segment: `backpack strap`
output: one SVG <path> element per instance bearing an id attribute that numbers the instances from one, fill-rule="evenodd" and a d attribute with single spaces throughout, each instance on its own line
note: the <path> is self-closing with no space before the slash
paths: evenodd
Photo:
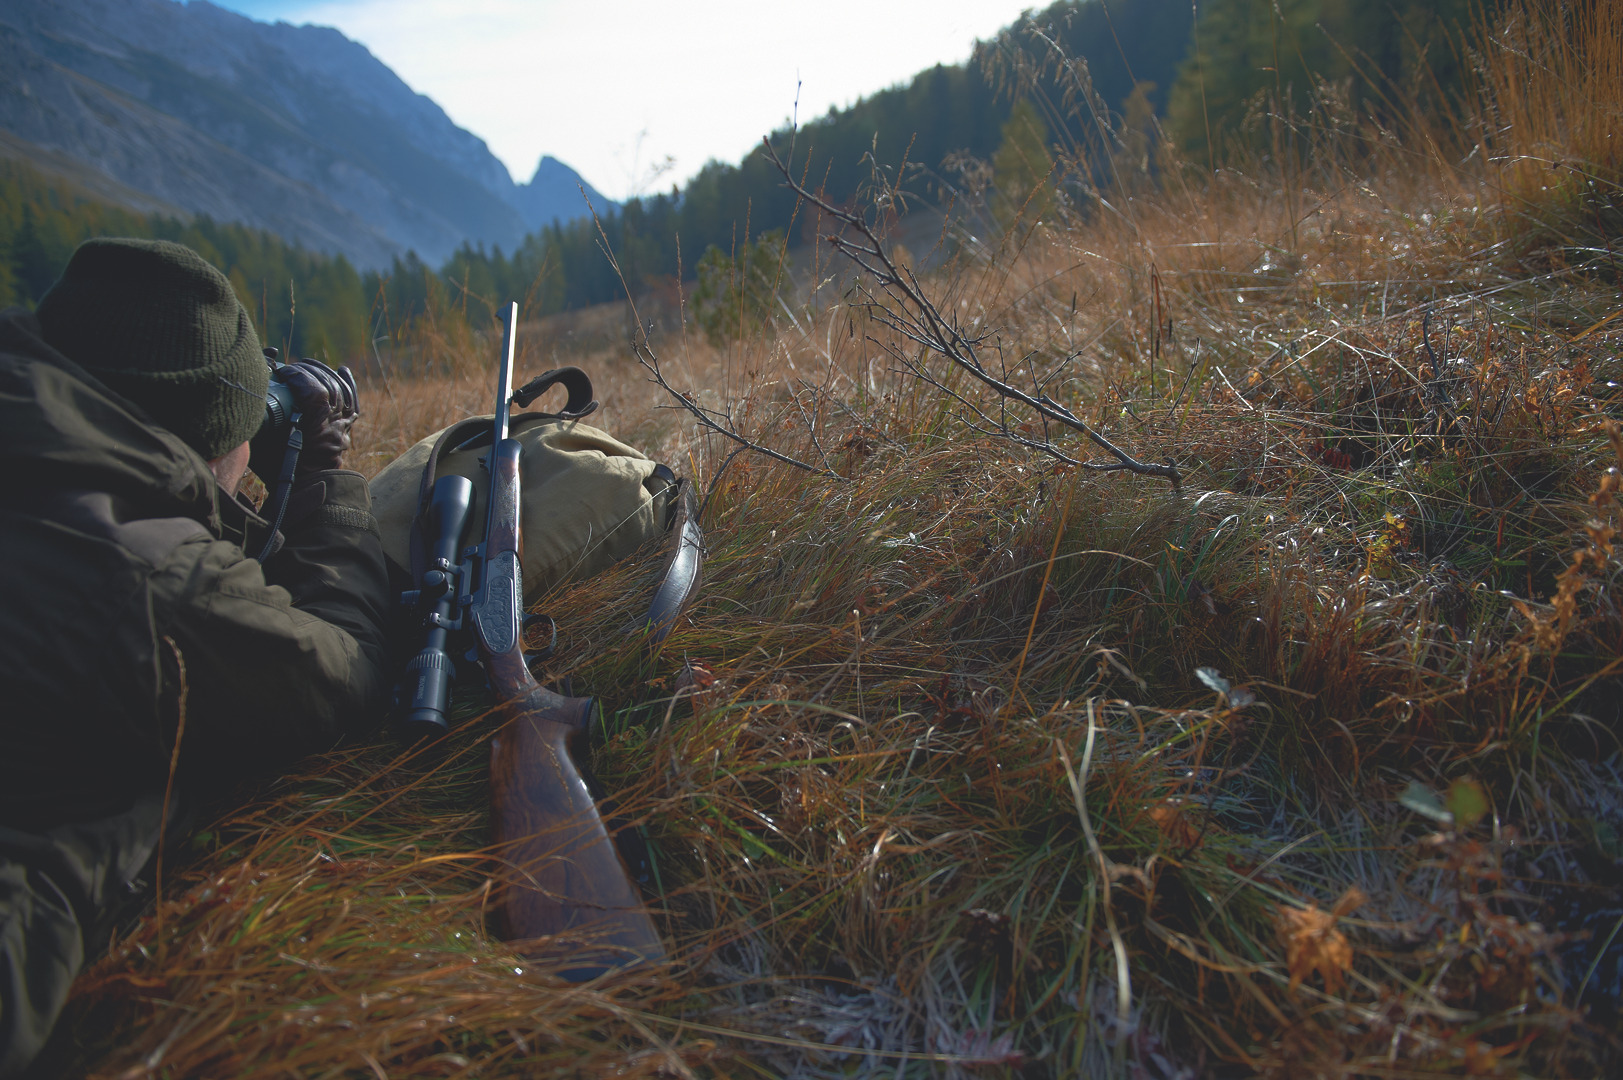
<path id="1" fill-rule="evenodd" d="M 524 408 L 554 386 L 561 384 L 565 386 L 568 396 L 564 409 L 556 413 L 542 413 L 538 415 L 567 420 L 578 420 L 594 412 L 598 407 L 589 376 L 578 367 L 569 366 L 549 371 L 532 379 L 513 394 L 513 404 L 520 408 Z"/>
<path id="2" fill-rule="evenodd" d="M 427 568 L 426 541 L 422 534 L 421 524 L 430 502 L 439 464 L 446 453 L 475 446 L 490 435 L 492 420 L 488 417 L 473 417 L 458 422 L 447 428 L 433 446 L 420 483 L 418 504 L 410 535 L 410 571 L 415 582 Z M 568 394 L 564 409 L 555 413 L 535 412 L 526 415 L 539 419 L 578 420 L 594 412 L 598 407 L 590 377 L 578 367 L 568 366 L 548 371 L 532 379 L 513 393 L 513 404 L 522 410 L 557 384 L 563 385 Z"/>

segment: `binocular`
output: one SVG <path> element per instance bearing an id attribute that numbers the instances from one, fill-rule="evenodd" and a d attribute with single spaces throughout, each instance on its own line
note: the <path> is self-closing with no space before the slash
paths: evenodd
<path id="1" fill-rule="evenodd" d="M 297 410 L 292 389 L 278 378 L 278 369 L 282 367 L 278 360 L 278 349 L 267 347 L 264 351 L 267 363 L 271 369 L 264 414 L 259 430 L 250 441 L 250 469 L 268 485 L 273 483 L 282 464 L 284 452 L 289 445 Z"/>
<path id="2" fill-rule="evenodd" d="M 264 348 L 265 360 L 270 369 L 264 412 L 258 432 L 250 440 L 249 468 L 266 484 L 269 494 L 259 511 L 271 527 L 264 548 L 256 557 L 262 562 L 273 552 L 299 466 L 299 460 L 306 440 L 304 408 L 318 408 L 316 437 L 320 438 L 320 424 L 336 421 L 346 428 L 358 413 L 356 385 L 352 374 L 344 366 L 334 370 L 316 359 L 304 358 L 288 366 L 278 362 L 278 349 Z M 335 458 L 330 447 L 322 461 Z"/>
<path id="3" fill-rule="evenodd" d="M 279 349 L 266 346 L 263 350 L 270 373 L 265 412 L 259 430 L 251 441 L 256 452 L 262 447 L 280 450 L 289 444 L 299 409 L 293 388 L 284 381 L 284 374 L 294 368 L 300 368 L 326 385 L 330 399 L 341 416 L 353 416 L 357 411 L 357 388 L 351 372 L 345 366 L 335 369 L 316 359 L 304 358 L 287 365 L 279 362 Z"/>
<path id="4" fill-rule="evenodd" d="M 263 350 L 271 370 L 271 377 L 268 388 L 265 413 L 260 428 L 253 441 L 284 447 L 292 427 L 292 418 L 296 410 L 291 389 L 276 376 L 277 369 L 282 366 L 278 360 L 279 350 L 268 347 Z"/>
<path id="5" fill-rule="evenodd" d="M 313 382 L 324 385 L 333 410 L 341 417 L 353 417 L 357 412 L 357 390 L 352 374 L 345 366 L 335 369 L 316 359 L 303 358 L 288 364 L 279 363 L 279 350 L 267 346 L 263 351 L 270 370 L 265 409 L 259 430 L 251 440 L 250 467 L 268 484 L 283 453 L 300 440 L 294 432 L 300 420 L 300 402 L 294 388 L 286 381 L 289 373 L 297 370 L 305 377 L 295 381 L 309 388 Z"/>

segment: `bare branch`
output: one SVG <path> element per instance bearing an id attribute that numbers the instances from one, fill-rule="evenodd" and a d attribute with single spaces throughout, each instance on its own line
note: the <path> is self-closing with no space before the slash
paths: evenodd
<path id="1" fill-rule="evenodd" d="M 876 282 L 888 305 L 864 285 L 869 310 L 881 324 L 941 357 L 1005 399 L 1023 405 L 1043 418 L 1082 434 L 1114 459 L 1109 462 L 1080 462 L 1081 467 L 1098 472 L 1123 471 L 1165 478 L 1179 490 L 1182 476 L 1174 465 L 1143 462 L 1118 446 L 1041 388 L 1047 380 L 1038 383 L 1034 393 L 1028 393 L 987 368 L 978 356 L 983 337 L 968 337 L 925 293 L 912 269 L 897 266 L 862 214 L 834 206 L 799 184 L 769 142 L 763 139 L 766 154 L 795 194 L 844 226 L 827 239 Z M 1070 462 L 1074 460 L 1048 442 L 1026 438 L 1003 423 L 996 423 L 991 432 Z M 920 377 L 922 366 L 903 360 L 904 368 Z M 939 380 L 926 378 L 930 384 L 945 390 Z M 993 423 L 979 409 L 975 410 L 987 424 Z M 968 405 L 960 394 L 951 396 Z"/>
<path id="2" fill-rule="evenodd" d="M 657 357 L 646 334 L 642 332 L 632 343 L 633 353 L 655 383 L 705 428 L 738 445 L 741 450 L 750 450 L 777 461 L 814 474 L 844 481 L 848 479 L 829 468 L 819 468 L 757 442 L 738 432 L 730 415 L 705 408 L 699 404 L 690 393 L 679 391 L 670 384 L 664 375 Z"/>
<path id="3" fill-rule="evenodd" d="M 827 453 L 822 446 L 818 438 L 816 428 L 816 414 L 819 408 L 819 389 L 813 385 L 792 395 L 792 400 L 806 428 L 811 444 L 818 454 L 825 469 L 832 469 Z M 809 416 L 802 401 L 802 393 L 811 393 L 813 406 L 813 414 Z"/>

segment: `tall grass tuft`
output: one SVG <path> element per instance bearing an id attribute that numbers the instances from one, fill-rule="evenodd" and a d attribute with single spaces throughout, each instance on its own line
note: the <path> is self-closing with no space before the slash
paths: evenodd
<path id="1" fill-rule="evenodd" d="M 1592 249 L 1584 254 L 1605 257 L 1612 275 L 1618 274 L 1611 243 L 1623 228 L 1623 10 L 1615 3 L 1515 0 L 1506 5 L 1500 23 L 1484 32 L 1480 64 L 1484 81 L 1486 141 L 1512 214 L 1544 220 L 1545 228 L 1577 234 Z"/>

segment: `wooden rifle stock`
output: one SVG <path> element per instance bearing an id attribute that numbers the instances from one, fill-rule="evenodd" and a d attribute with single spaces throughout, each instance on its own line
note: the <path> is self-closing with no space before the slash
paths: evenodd
<path id="1" fill-rule="evenodd" d="M 496 887 L 497 917 L 505 940 L 537 943 L 529 956 L 569 958 L 563 976 L 575 982 L 639 963 L 664 961 L 665 951 L 654 924 L 570 753 L 583 748 L 595 704 L 590 699 L 562 697 L 536 684 L 522 652 L 519 512 L 521 447 L 516 440 L 504 439 L 489 454 L 490 510 L 482 583 L 468 613 L 489 682 L 500 700 L 498 733 L 491 745 L 492 838 L 506 868 Z"/>

